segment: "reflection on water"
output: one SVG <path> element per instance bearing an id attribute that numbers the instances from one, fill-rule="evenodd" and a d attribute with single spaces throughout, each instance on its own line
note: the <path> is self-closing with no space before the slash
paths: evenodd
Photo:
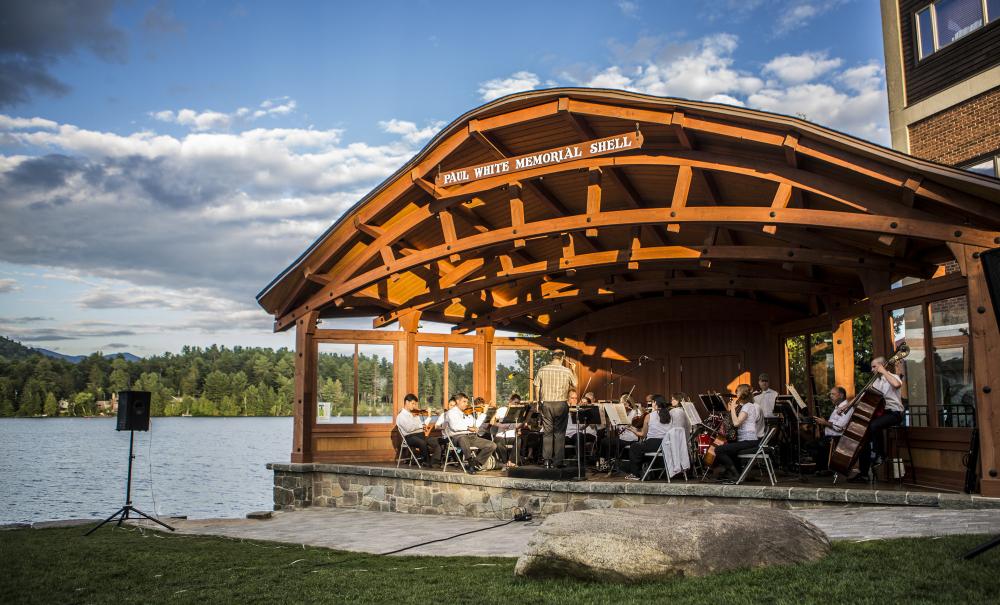
<path id="1" fill-rule="evenodd" d="M 267 462 L 288 462 L 291 448 L 292 418 L 152 418 L 151 432 L 137 432 L 133 473 L 133 505 L 152 515 L 186 515 L 192 518 L 243 517 L 248 511 L 272 509 L 272 473 L 265 468 Z M 0 523 L 25 522 L 58 519 L 107 517 L 124 503 L 129 433 L 115 431 L 115 419 L 52 418 L 48 419 L 0 419 Z"/>

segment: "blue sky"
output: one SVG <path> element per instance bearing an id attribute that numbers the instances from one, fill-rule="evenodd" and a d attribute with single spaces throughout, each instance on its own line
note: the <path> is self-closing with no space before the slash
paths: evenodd
<path id="1" fill-rule="evenodd" d="M 126 350 L 142 355 L 177 350 L 185 344 L 291 346 L 290 334 L 271 335 L 269 320 L 252 297 L 355 201 L 414 154 L 447 122 L 488 100 L 517 91 L 555 86 L 600 86 L 736 104 L 796 115 L 886 145 L 888 140 L 879 3 L 865 0 L 613 1 L 471 3 L 467 2 L 192 2 L 34 1 L 0 5 L 0 333 L 33 345 L 71 353 Z"/>

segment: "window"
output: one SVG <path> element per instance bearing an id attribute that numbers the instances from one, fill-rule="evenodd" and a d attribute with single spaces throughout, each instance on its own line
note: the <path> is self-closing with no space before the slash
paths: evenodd
<path id="1" fill-rule="evenodd" d="M 861 389 L 870 377 L 870 362 L 873 356 L 873 347 L 871 317 L 868 313 L 853 319 L 852 324 L 854 359 L 854 379 L 855 389 Z M 852 396 L 856 393 L 848 393 Z"/>
<path id="2" fill-rule="evenodd" d="M 810 347 L 809 352 L 811 385 L 815 409 L 827 413 L 831 407 L 829 396 L 829 391 L 835 384 L 835 378 L 834 353 L 832 332 L 827 331 L 810 334 L 809 339 Z"/>
<path id="3" fill-rule="evenodd" d="M 436 407 L 442 406 L 445 401 L 444 374 L 444 347 L 437 347 L 419 346 L 418 351 L 418 398 L 421 406 L 426 405 Z"/>
<path id="4" fill-rule="evenodd" d="M 797 392 L 804 398 L 808 398 L 809 392 L 807 366 L 806 336 L 796 336 L 785 340 L 785 354 L 786 384 L 794 387 Z"/>
<path id="5" fill-rule="evenodd" d="M 921 304 L 891 311 L 889 324 L 892 345 L 894 350 L 904 342 L 910 347 L 910 353 L 905 359 L 896 364 L 895 373 L 903 379 L 901 394 L 906 411 L 906 426 L 924 427 L 928 425 L 928 406 L 926 349 L 924 339 L 925 330 L 924 319 L 924 309 Z"/>
<path id="6" fill-rule="evenodd" d="M 357 350 L 357 374 L 358 388 L 356 422 L 361 423 L 381 423 L 392 422 L 393 406 L 393 379 L 394 375 L 393 358 L 394 345 L 360 344 Z"/>
<path id="7" fill-rule="evenodd" d="M 497 404 L 501 405 L 506 402 L 511 394 L 516 393 L 525 401 L 534 400 L 533 385 L 534 375 L 540 367 L 545 365 L 551 360 L 551 352 L 546 350 L 523 349 L 496 349 L 496 380 L 495 391 Z"/>
<path id="8" fill-rule="evenodd" d="M 933 53 L 935 49 L 933 39 L 932 7 L 929 7 L 917 13 L 918 43 L 918 55 L 921 60 Z"/>
<path id="9" fill-rule="evenodd" d="M 975 397 L 969 348 L 970 344 L 967 300 L 964 295 L 930 303 L 929 308 L 933 357 L 934 393 L 938 406 L 937 415 L 939 427 L 971 427 L 975 425 Z"/>
<path id="10" fill-rule="evenodd" d="M 996 178 L 1000 178 L 1000 155 L 998 155 L 972 165 L 964 167 L 965 170 L 979 174 Z M 1000 4 L 1000 0 L 996 1 Z"/>
<path id="11" fill-rule="evenodd" d="M 317 375 L 317 406 L 316 423 L 321 424 L 350 424 L 354 422 L 355 383 L 355 360 L 356 344 L 345 344 L 319 343 L 318 348 Z"/>
<path id="12" fill-rule="evenodd" d="M 916 40 L 918 58 L 922 59 L 952 43 L 978 30 L 985 24 L 1000 18 L 1000 0 L 939 0 L 917 12 L 915 16 L 917 33 Z"/>
<path id="13" fill-rule="evenodd" d="M 418 346 L 418 363 L 417 374 L 419 403 L 436 409 L 444 406 L 448 397 L 462 391 L 471 398 L 473 397 L 474 353 L 473 348 L 446 346 Z"/>

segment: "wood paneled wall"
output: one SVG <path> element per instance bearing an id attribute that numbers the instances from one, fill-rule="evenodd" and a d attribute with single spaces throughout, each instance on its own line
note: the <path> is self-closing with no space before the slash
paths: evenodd
<path id="1" fill-rule="evenodd" d="M 593 356 L 581 359 L 580 386 L 595 393 L 601 399 L 615 398 L 635 387 L 633 397 L 641 398 L 650 393 L 661 393 L 668 396 L 671 392 L 685 390 L 693 396 L 706 385 L 722 391 L 739 382 L 756 383 L 756 376 L 762 372 L 770 374 L 776 386 L 781 369 L 777 346 L 769 340 L 770 331 L 767 322 L 751 321 L 665 321 L 587 334 L 586 342 L 597 346 L 596 353 L 615 352 L 628 359 L 631 363 Z M 638 362 L 641 355 L 647 357 L 640 366 Z"/>

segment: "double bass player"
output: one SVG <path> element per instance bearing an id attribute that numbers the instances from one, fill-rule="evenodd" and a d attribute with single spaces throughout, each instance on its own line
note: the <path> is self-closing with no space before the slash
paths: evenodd
<path id="1" fill-rule="evenodd" d="M 903 419 L 904 409 L 902 404 L 900 390 L 902 386 L 902 379 L 893 372 L 894 368 L 887 367 L 885 358 L 880 356 L 873 359 L 871 365 L 873 372 L 879 375 L 870 388 L 882 393 L 885 403 L 885 410 L 884 414 L 873 419 L 869 424 L 870 438 L 868 447 L 862 449 L 858 458 L 858 462 L 860 473 L 849 481 L 859 483 L 867 483 L 872 465 L 876 467 L 882 464 L 885 456 L 883 430 L 887 428 L 901 424 Z"/>

